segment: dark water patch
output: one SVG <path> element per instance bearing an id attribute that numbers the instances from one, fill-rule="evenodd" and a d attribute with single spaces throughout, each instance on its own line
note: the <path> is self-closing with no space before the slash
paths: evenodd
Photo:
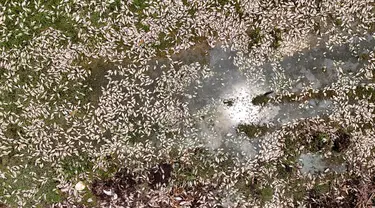
<path id="1" fill-rule="evenodd" d="M 351 143 L 350 137 L 351 139 L 351 137 L 349 133 L 343 131 L 339 131 L 337 134 L 336 138 L 333 143 L 332 150 L 336 152 L 342 152 L 349 148 L 349 147 Z"/>
<path id="2" fill-rule="evenodd" d="M 150 185 L 152 188 L 156 188 L 157 186 L 164 185 L 168 184 L 170 178 L 173 170 L 173 166 L 171 164 L 165 163 L 161 163 L 163 164 L 158 165 L 149 171 L 149 177 Z"/>
<path id="3" fill-rule="evenodd" d="M 140 182 L 135 179 L 135 175 L 130 171 L 127 169 L 123 169 L 118 172 L 112 177 L 108 179 L 104 180 L 100 180 L 100 179 L 95 180 L 91 186 L 91 190 L 93 194 L 101 200 L 110 201 L 114 194 L 117 194 L 120 198 L 125 197 L 124 199 L 131 193 L 135 191 L 136 187 L 136 186 Z M 108 194 L 108 192 L 113 193 L 110 195 L 106 194 L 106 191 Z"/>
<path id="4" fill-rule="evenodd" d="M 93 59 L 86 62 L 82 62 L 81 65 L 84 69 L 89 70 L 91 73 L 87 80 L 85 84 L 86 84 L 93 90 L 89 92 L 87 96 L 88 100 L 92 105 L 96 107 L 99 103 L 99 99 L 102 94 L 101 88 L 106 86 L 107 85 L 109 81 L 105 76 L 109 70 L 116 70 L 116 68 L 115 64 L 106 61 L 102 59 Z"/>

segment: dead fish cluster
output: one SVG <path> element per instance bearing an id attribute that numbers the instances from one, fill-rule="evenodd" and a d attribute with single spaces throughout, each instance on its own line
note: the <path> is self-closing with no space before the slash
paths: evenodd
<path id="1" fill-rule="evenodd" d="M 95 201 L 88 193 L 95 192 L 99 199 L 98 206 L 139 207 L 177 206 L 208 207 L 223 205 L 230 207 L 246 207 L 264 205 L 271 207 L 289 206 L 292 202 L 284 197 L 285 180 L 276 180 L 271 183 L 259 178 L 276 176 L 275 170 L 265 168 L 261 163 L 270 163 L 284 157 L 283 147 L 287 130 L 301 121 L 295 120 L 277 130 L 267 133 L 260 145 L 258 155 L 250 160 L 245 159 L 246 153 L 222 146 L 202 155 L 198 152 L 206 145 L 196 118 L 200 112 L 190 112 L 189 102 L 195 98 L 204 81 L 213 76 L 209 63 L 199 62 L 185 63 L 181 54 L 201 48 L 208 51 L 215 46 L 235 52 L 234 63 L 246 78 L 250 77 L 258 83 L 267 80 L 261 68 L 266 63 L 272 62 L 276 71 L 271 91 L 264 94 L 288 95 L 296 80 L 289 79 L 278 64 L 281 58 L 318 45 L 333 50 L 333 46 L 347 44 L 351 52 L 365 62 L 360 71 L 347 73 L 342 68 L 343 63 L 339 61 L 333 64 L 339 78 L 321 92 L 334 91 L 338 94 L 332 97 L 335 106 L 329 120 L 344 128 L 353 128 L 351 140 L 355 145 L 346 151 L 351 163 L 369 167 L 375 164 L 375 160 L 364 160 L 372 155 L 375 142 L 373 136 L 373 93 L 374 50 L 362 50 L 361 42 L 374 32 L 374 6 L 372 1 L 306 1 L 201 1 L 197 0 L 157 1 L 87 1 L 67 0 L 57 4 L 38 1 L 6 1 L 0 4 L 0 202 L 15 207 L 31 207 L 47 203 L 74 208 L 78 203 L 92 205 Z M 93 173 L 104 172 L 114 175 L 110 168 L 115 164 L 139 173 L 136 178 L 115 175 L 110 185 L 94 179 Z M 179 181 L 179 170 L 189 171 L 190 180 Z M 120 186 L 128 186 L 130 182 L 133 193 L 121 195 Z M 60 202 L 50 198 L 61 192 L 65 197 Z M 227 107 L 235 106 L 236 100 L 223 100 Z M 233 136 L 233 144 L 248 145 L 248 141 L 239 141 Z M 318 124 L 328 119 L 318 117 L 310 119 Z M 200 168 L 211 171 L 206 179 Z M 261 190 L 253 193 L 247 191 L 255 187 Z M 181 165 L 173 169 L 176 159 Z M 318 93 L 305 90 L 304 94 Z M 216 118 L 208 116 L 214 123 Z M 193 87 L 193 94 L 187 91 Z"/>

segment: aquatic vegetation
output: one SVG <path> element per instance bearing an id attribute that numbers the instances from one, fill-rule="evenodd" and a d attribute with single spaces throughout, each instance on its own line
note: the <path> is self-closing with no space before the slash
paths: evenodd
<path id="1" fill-rule="evenodd" d="M 374 135 L 375 102 L 374 75 L 375 70 L 374 5 L 367 2 L 275 1 L 236 1 L 220 0 L 196 1 L 187 0 L 175 1 L 136 0 L 83 1 L 66 0 L 34 1 L 3 1 L 0 7 L 0 207 L 140 207 L 144 206 L 177 207 L 286 207 L 300 206 L 359 207 L 373 206 L 375 194 L 373 174 L 375 142 Z"/>
<path id="2" fill-rule="evenodd" d="M 268 129 L 266 126 L 257 125 L 247 124 L 240 124 L 239 126 L 238 124 L 237 130 L 246 134 L 249 138 L 258 137 L 259 137 L 265 134 Z"/>

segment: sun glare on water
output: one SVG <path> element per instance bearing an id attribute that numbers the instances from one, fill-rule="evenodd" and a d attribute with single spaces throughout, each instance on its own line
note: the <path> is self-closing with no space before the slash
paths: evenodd
<path id="1" fill-rule="evenodd" d="M 253 94 L 254 94 L 249 87 L 243 84 L 239 84 L 239 85 L 233 87 L 233 91 L 229 95 L 233 98 L 233 105 L 231 106 L 226 107 L 224 113 L 229 119 L 230 120 L 232 125 L 236 125 L 240 123 L 243 123 L 256 122 L 258 117 L 257 115 L 261 109 L 261 107 L 252 104 L 252 100 L 254 96 Z"/>

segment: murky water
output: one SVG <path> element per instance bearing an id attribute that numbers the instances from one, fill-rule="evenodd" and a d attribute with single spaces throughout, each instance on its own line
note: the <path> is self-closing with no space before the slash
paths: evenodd
<path id="1" fill-rule="evenodd" d="M 358 59 L 358 54 L 364 53 L 375 46 L 374 38 L 368 37 L 368 39 L 360 41 L 359 47 L 355 48 L 348 44 L 330 47 L 320 46 L 301 52 L 289 57 L 285 57 L 278 62 L 266 63 L 260 66 L 248 67 L 244 70 L 240 63 L 236 63 L 237 53 L 219 46 L 210 50 L 209 55 L 209 76 L 196 81 L 188 88 L 187 93 L 194 95 L 188 102 L 189 110 L 192 116 L 196 118 L 196 124 L 197 130 L 195 135 L 209 147 L 214 149 L 221 147 L 233 147 L 239 151 L 244 152 L 252 157 L 260 151 L 263 140 L 267 140 L 266 137 L 249 139 L 238 133 L 235 128 L 240 124 L 270 125 L 276 128 L 299 119 L 331 114 L 335 106 L 334 102 L 328 99 L 321 100 L 313 98 L 309 99 L 304 102 L 291 102 L 276 104 L 271 103 L 264 106 L 255 105 L 251 102 L 254 97 L 272 90 L 276 93 L 283 92 L 298 93 L 305 89 L 321 89 L 326 88 L 336 83 L 340 77 L 345 76 L 355 80 L 357 77 L 350 77 L 352 72 L 358 70 L 363 67 L 366 61 Z M 325 168 L 326 164 L 322 163 L 319 158 L 310 155 L 302 155 L 301 159 L 306 162 L 304 171 L 309 171 L 311 165 L 319 171 Z"/>
<path id="2" fill-rule="evenodd" d="M 221 147 L 234 149 L 252 157 L 262 151 L 262 144 L 271 139 L 273 131 L 288 123 L 299 119 L 308 118 L 331 114 L 337 105 L 330 99 L 307 98 L 304 102 L 293 102 L 269 103 L 263 106 L 253 104 L 251 100 L 260 95 L 272 91 L 271 97 L 285 92 L 298 94 L 305 89 L 323 89 L 334 85 L 340 77 L 345 76 L 357 81 L 357 83 L 365 81 L 356 77 L 351 77 L 351 73 L 363 67 L 367 61 L 357 59 L 358 54 L 367 52 L 375 46 L 373 37 L 359 41 L 359 46 L 355 48 L 351 45 L 333 46 L 332 48 L 320 46 L 302 51 L 291 56 L 285 57 L 275 62 L 267 62 L 263 64 L 247 63 L 246 56 L 224 48 L 220 46 L 210 49 L 206 46 L 198 46 L 194 49 L 172 57 L 173 61 L 181 62 L 170 69 L 172 63 L 166 59 L 154 60 L 149 65 L 145 77 L 140 73 L 136 79 L 148 80 L 150 84 L 137 89 L 126 84 L 127 79 L 130 84 L 133 77 L 123 76 L 126 78 L 123 84 L 126 88 L 126 92 L 131 91 L 135 94 L 140 93 L 148 93 L 150 103 L 145 103 L 132 97 L 126 97 L 130 103 L 134 101 L 137 105 L 124 110 L 118 109 L 133 120 L 125 120 L 135 126 L 128 129 L 133 132 L 137 129 L 136 122 L 143 120 L 149 123 L 149 128 L 140 130 L 147 133 L 153 132 L 153 122 L 161 123 L 171 130 L 180 131 L 182 137 L 201 143 L 213 149 Z M 248 124 L 256 126 L 271 126 L 266 135 L 256 138 L 248 138 L 244 135 L 237 132 L 238 124 Z M 143 115 L 140 109 L 157 107 L 157 105 L 166 107 L 157 111 L 152 110 L 152 115 Z M 184 68 L 185 64 L 190 65 L 188 70 Z"/>
<path id="3" fill-rule="evenodd" d="M 332 164 L 325 160 L 324 159 L 322 155 L 318 154 L 310 153 L 305 153 L 307 154 L 302 154 L 299 158 L 299 162 L 302 167 L 300 171 L 304 174 L 311 173 L 315 173 L 327 171 L 334 171 L 338 173 L 342 173 L 346 171 L 346 169 L 345 164 Z"/>

